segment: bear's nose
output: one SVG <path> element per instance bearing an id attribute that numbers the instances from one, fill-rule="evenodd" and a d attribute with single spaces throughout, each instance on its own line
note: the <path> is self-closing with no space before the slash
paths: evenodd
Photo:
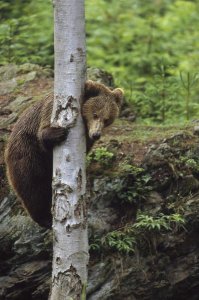
<path id="1" fill-rule="evenodd" d="M 100 138 L 101 134 L 97 132 L 92 135 L 92 139 L 97 140 Z"/>

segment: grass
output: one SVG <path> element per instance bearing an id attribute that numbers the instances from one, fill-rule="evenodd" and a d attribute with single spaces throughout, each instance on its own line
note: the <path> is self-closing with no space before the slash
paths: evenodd
<path id="1" fill-rule="evenodd" d="M 123 142 L 127 140 L 129 141 L 127 142 L 147 142 L 161 140 L 163 139 L 171 136 L 178 133 L 187 133 L 191 134 L 193 131 L 193 125 L 190 125 L 190 123 L 183 124 L 177 125 L 179 124 L 167 125 L 145 125 L 137 123 L 131 123 L 125 120 L 118 119 L 112 126 L 106 130 L 107 133 L 108 134 L 104 136 L 104 141 L 109 140 L 113 137 L 114 140 L 114 136 L 119 142 Z"/>

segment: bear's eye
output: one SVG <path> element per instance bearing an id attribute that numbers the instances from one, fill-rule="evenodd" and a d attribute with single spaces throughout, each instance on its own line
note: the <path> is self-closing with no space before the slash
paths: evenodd
<path id="1" fill-rule="evenodd" d="M 112 120 L 110 119 L 105 119 L 104 121 L 104 125 L 107 126 L 111 124 L 112 122 Z"/>
<path id="2" fill-rule="evenodd" d="M 107 119 L 105 120 L 104 121 L 104 125 L 107 126 L 112 122 L 108 119 Z"/>
<path id="3" fill-rule="evenodd" d="M 99 118 L 98 117 L 96 113 L 93 113 L 93 118 L 95 119 Z"/>

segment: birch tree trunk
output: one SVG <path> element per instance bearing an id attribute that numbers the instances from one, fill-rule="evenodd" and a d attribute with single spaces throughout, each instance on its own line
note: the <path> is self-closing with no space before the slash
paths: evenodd
<path id="1" fill-rule="evenodd" d="M 88 250 L 87 219 L 87 211 L 85 199 L 86 186 L 85 163 L 86 148 L 84 126 L 82 120 L 80 107 L 85 81 L 86 60 L 85 39 L 85 31 L 84 0 L 55 0 L 54 4 L 55 32 L 55 64 L 54 105 L 52 117 L 52 122 L 53 126 L 60 126 L 69 128 L 67 140 L 62 145 L 55 147 L 53 155 L 53 203 L 52 207 L 53 219 L 53 234 L 54 238 L 53 247 L 53 262 L 51 300 L 63 300 L 70 299 L 77 300 L 81 298 L 82 290 L 86 286 L 87 278 Z"/>

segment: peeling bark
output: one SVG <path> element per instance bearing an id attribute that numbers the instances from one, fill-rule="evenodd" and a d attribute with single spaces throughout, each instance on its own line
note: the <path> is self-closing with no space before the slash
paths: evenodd
<path id="1" fill-rule="evenodd" d="M 53 219 L 53 233 L 54 237 L 53 246 L 53 263 L 51 300 L 73 299 L 76 300 L 80 299 L 83 287 L 87 281 L 88 247 L 87 220 L 87 210 L 85 198 L 86 186 L 85 163 L 86 148 L 84 127 L 81 115 L 81 102 L 85 80 L 85 41 L 84 8 L 84 0 L 55 0 L 55 89 L 54 96 L 55 100 L 52 117 L 52 122 L 53 126 L 61 126 L 68 129 L 68 136 L 66 141 L 58 147 L 55 147 L 53 161 L 53 203 L 52 207 Z"/>

